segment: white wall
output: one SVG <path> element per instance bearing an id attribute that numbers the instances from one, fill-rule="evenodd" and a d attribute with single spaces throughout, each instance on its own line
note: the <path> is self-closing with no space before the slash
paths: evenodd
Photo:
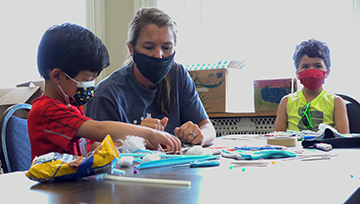
<path id="1" fill-rule="evenodd" d="M 359 99 L 360 94 L 357 90 L 358 84 L 357 74 L 360 67 L 358 60 L 360 53 L 360 19 L 357 20 L 357 32 L 349 31 L 349 25 L 339 22 L 337 27 L 326 27 L 323 22 L 334 22 L 341 17 L 355 15 L 351 12 L 344 12 L 344 7 L 348 5 L 351 0 L 342 1 L 337 0 L 332 3 L 346 2 L 335 11 L 330 11 L 329 16 L 323 16 L 307 27 L 307 35 L 296 34 L 296 30 L 305 29 L 297 23 L 314 21 L 318 9 L 310 7 L 316 2 L 323 2 L 323 0 L 315 1 L 308 0 L 295 3 L 287 3 L 273 11 L 274 16 L 269 14 L 268 7 L 271 3 L 263 0 L 263 6 L 258 8 L 258 13 L 249 12 L 251 8 L 257 6 L 246 1 L 210 0 L 205 1 L 218 3 L 218 7 L 212 8 L 201 8 L 214 16 L 213 20 L 202 22 L 214 26 L 213 30 L 201 32 L 197 25 L 201 23 L 194 18 L 188 18 L 192 11 L 188 9 L 179 14 L 172 14 L 172 10 L 181 10 L 184 6 L 183 2 L 195 4 L 191 7 L 194 11 L 200 8 L 194 0 L 187 1 L 171 0 L 171 5 L 165 9 L 179 25 L 179 36 L 176 60 L 181 63 L 186 64 L 197 60 L 201 62 L 211 59 L 225 59 L 248 58 L 246 69 L 252 69 L 251 78 L 256 79 L 294 77 L 295 69 L 291 58 L 296 44 L 305 38 L 315 37 L 328 43 L 331 50 L 332 66 L 332 71 L 324 87 L 332 92 L 347 93 Z M 0 44 L 11 43 L 11 48 L 0 48 L 0 65 L 2 72 L 0 76 L 0 87 L 14 86 L 25 81 L 40 79 L 36 65 L 36 50 L 40 39 L 43 33 L 49 25 L 63 23 L 64 19 L 47 21 L 50 16 L 57 16 L 66 11 L 67 19 L 72 18 L 72 7 L 63 8 L 59 6 L 55 8 L 49 5 L 47 0 L 39 0 L 29 1 L 23 0 L 20 5 L 18 1 L 8 1 L 0 6 L 0 20 L 3 29 L 0 35 Z M 101 16 L 103 24 L 92 24 L 91 28 L 105 43 L 110 53 L 110 66 L 99 79 L 100 80 L 122 66 L 128 55 L 125 43 L 127 38 L 128 26 L 136 11 L 142 6 L 155 6 L 159 4 L 156 0 L 87 0 L 99 10 L 95 15 Z M 294 12 L 292 18 L 282 19 L 282 12 L 291 13 L 291 8 L 302 7 L 303 12 Z M 45 20 L 44 26 L 39 32 L 30 36 L 27 31 Z M 193 32 L 184 31 L 183 26 L 192 26 Z M 33 12 L 30 8 L 35 6 L 39 7 L 41 12 Z M 232 21 L 224 21 L 221 17 L 229 17 Z M 23 49 L 25 44 L 30 45 L 31 49 Z M 323 10 L 330 10 L 325 5 Z M 205 44 L 199 51 L 201 43 Z M 185 55 L 195 56 L 191 59 Z M 236 6 L 229 6 L 231 2 Z M 225 33 L 227 37 L 220 36 Z M 22 64 L 26 60 L 30 62 Z M 85 1 L 76 0 L 81 3 Z M 277 3 L 285 1 L 278 0 Z M 306 12 L 311 11 L 311 15 Z M 249 40 L 252 36 L 256 37 Z"/>
<path id="2" fill-rule="evenodd" d="M 65 0 L 59 1 L 37 0 L 21 0 L 17 1 L 5 1 L 1 3 L 0 10 L 0 23 L 1 27 L 0 38 L 0 67 L 1 71 L 0 78 L 0 88 L 11 87 L 15 87 L 17 84 L 32 80 L 34 81 L 42 79 L 38 73 L 36 58 L 38 45 L 42 36 L 48 27 L 55 24 L 61 24 L 69 21 L 86 27 L 85 0 Z"/>

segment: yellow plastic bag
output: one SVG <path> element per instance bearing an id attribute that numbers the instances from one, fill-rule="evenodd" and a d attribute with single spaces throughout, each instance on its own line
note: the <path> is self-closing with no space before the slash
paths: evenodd
<path id="1" fill-rule="evenodd" d="M 72 180 L 80 178 L 97 174 L 112 173 L 113 168 L 116 161 L 119 157 L 119 153 L 114 144 L 112 138 L 108 135 L 96 149 L 90 152 L 85 156 L 78 156 L 64 153 L 64 154 L 52 152 L 35 158 L 34 159 L 30 168 L 26 175 L 29 179 L 42 182 Z"/>

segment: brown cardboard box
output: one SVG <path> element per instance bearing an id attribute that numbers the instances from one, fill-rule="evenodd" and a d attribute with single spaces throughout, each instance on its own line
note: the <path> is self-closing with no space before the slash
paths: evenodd
<path id="1" fill-rule="evenodd" d="M 42 92 L 44 91 L 44 84 L 45 84 L 44 80 L 39 80 L 41 81 L 30 81 L 26 82 L 16 85 L 16 87 L 34 87 L 38 86 L 40 87 Z"/>
<path id="2" fill-rule="evenodd" d="M 245 60 L 243 61 L 226 61 L 213 64 L 199 64 L 186 66 L 192 79 L 195 81 L 196 89 L 207 113 L 241 112 L 253 112 L 253 97 L 252 93 L 253 89 L 252 85 L 252 81 L 248 80 L 247 70 L 243 68 Z"/>
<path id="3" fill-rule="evenodd" d="M 278 106 L 281 100 L 284 96 L 297 91 L 297 82 L 296 78 L 292 79 L 293 78 L 287 78 L 285 79 L 279 79 L 257 80 L 254 81 L 254 94 L 255 112 L 277 112 Z"/>
<path id="4" fill-rule="evenodd" d="M 41 96 L 42 92 L 40 87 L 38 86 L 36 87 L 26 87 L 8 88 L 0 89 L 0 116 L 4 113 L 6 109 L 15 104 L 22 103 L 26 103 L 31 104 L 34 99 L 40 96 Z M 16 114 L 21 117 L 26 117 L 21 114 Z"/>

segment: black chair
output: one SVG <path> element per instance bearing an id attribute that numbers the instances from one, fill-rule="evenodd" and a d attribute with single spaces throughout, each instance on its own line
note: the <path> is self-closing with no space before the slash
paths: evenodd
<path id="1" fill-rule="evenodd" d="M 347 109 L 347 113 L 349 121 L 349 125 L 350 133 L 360 133 L 360 104 L 358 101 L 351 97 L 347 95 L 343 94 L 337 94 L 335 95 L 339 96 L 345 100 Z"/>
<path id="2" fill-rule="evenodd" d="M 3 114 L 0 119 L 0 158 L 1 163 L 0 166 L 0 173 L 8 173 L 16 171 L 24 171 L 29 169 L 31 165 L 31 149 L 30 142 L 27 125 L 27 120 L 14 115 L 16 111 L 18 114 L 22 110 L 30 111 L 32 106 L 29 104 L 17 104 L 8 108 Z"/>

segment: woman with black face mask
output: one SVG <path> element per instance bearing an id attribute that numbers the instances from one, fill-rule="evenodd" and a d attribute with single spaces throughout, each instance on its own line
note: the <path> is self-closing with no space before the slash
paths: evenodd
<path id="1" fill-rule="evenodd" d="M 168 14 L 157 8 L 142 8 L 136 14 L 130 25 L 128 36 L 127 46 L 132 58 L 128 64 L 113 73 L 96 87 L 94 97 L 87 105 L 86 110 L 86 115 L 97 120 L 113 120 L 131 123 L 149 127 L 160 130 L 164 130 L 175 135 L 184 143 L 190 144 L 207 145 L 211 144 L 216 135 L 215 129 L 209 119 L 195 89 L 194 83 L 191 79 L 186 69 L 180 64 L 174 62 L 175 50 L 177 38 L 176 33 L 176 26 Z M 147 147 L 151 149 L 154 148 L 147 142 Z"/>

